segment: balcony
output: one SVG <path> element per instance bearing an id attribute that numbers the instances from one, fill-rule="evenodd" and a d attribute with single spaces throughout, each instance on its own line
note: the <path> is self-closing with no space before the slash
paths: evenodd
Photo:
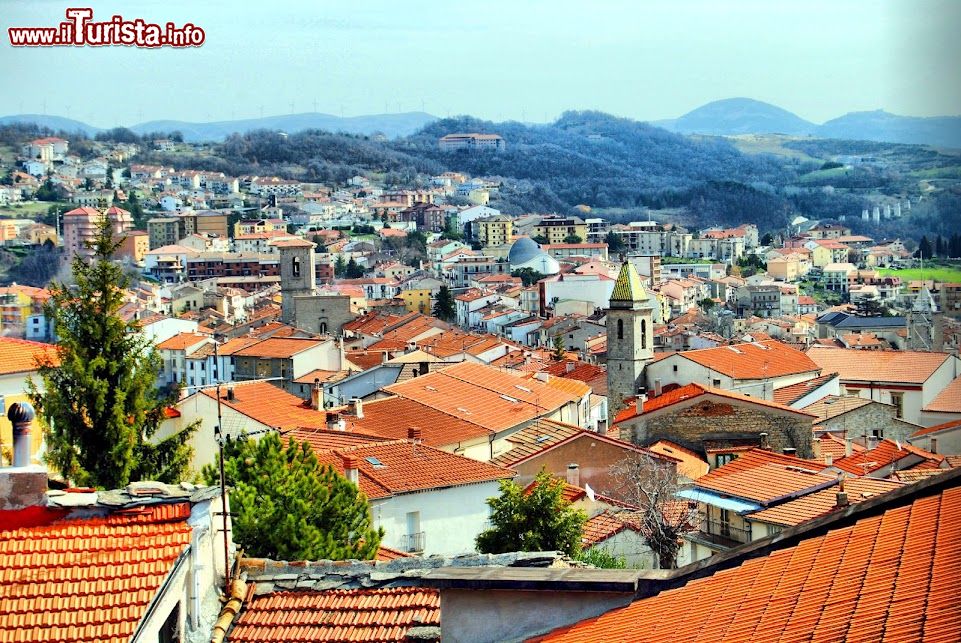
<path id="1" fill-rule="evenodd" d="M 724 549 L 728 549 L 733 548 L 751 541 L 751 534 L 750 529 L 735 527 L 728 523 L 715 520 L 705 520 L 702 524 L 701 528 L 695 536 L 696 539 L 712 547 L 718 547 Z"/>
<path id="2" fill-rule="evenodd" d="M 416 533 L 404 535 L 401 540 L 401 550 L 410 553 L 419 553 L 424 551 L 425 543 L 425 533 L 422 531 Z"/>

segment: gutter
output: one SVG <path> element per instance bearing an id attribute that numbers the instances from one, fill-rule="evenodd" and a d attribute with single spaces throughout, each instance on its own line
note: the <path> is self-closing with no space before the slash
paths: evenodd
<path id="1" fill-rule="evenodd" d="M 235 578 L 231 583 L 230 594 L 218 618 L 213 627 L 211 639 L 211 643 L 223 643 L 227 633 L 233 625 L 233 621 L 242 608 L 245 599 L 248 593 L 247 583 L 239 578 Z"/>

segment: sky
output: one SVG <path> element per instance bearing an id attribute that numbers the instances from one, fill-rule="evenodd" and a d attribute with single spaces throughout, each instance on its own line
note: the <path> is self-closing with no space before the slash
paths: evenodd
<path id="1" fill-rule="evenodd" d="M 640 120 L 672 119 L 715 99 L 747 97 L 770 102 L 818 124 L 851 111 L 883 109 L 900 115 L 961 115 L 961 37 L 961 0 L 579 0 L 386 0 L 156 1 L 0 0 L 0 78 L 0 114 L 43 113 L 65 116 L 103 127 L 163 119 L 213 121 L 315 111 L 344 116 L 422 110 L 438 116 L 468 114 L 491 120 L 549 121 L 567 109 L 594 109 Z M 52 26 L 63 20 L 66 7 L 91 6 L 95 20 L 108 20 L 114 15 L 160 23 L 192 23 L 205 29 L 206 42 L 199 48 L 64 47 L 28 48 L 10 46 L 7 27 Z"/>

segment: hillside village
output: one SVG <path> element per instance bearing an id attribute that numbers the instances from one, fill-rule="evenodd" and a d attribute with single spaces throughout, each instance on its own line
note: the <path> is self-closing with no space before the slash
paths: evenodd
<path id="1" fill-rule="evenodd" d="M 951 572 L 961 564 L 957 516 L 961 506 L 961 282 L 939 279 L 910 240 L 866 237 L 841 220 L 798 220 L 782 231 L 751 224 L 694 228 L 653 218 L 615 224 L 590 212 L 507 214 L 490 205 L 500 178 L 445 172 L 399 186 L 373 174 L 329 184 L 140 163 L 136 144 L 98 142 L 97 156 L 81 160 L 64 138 L 50 136 L 23 143 L 11 185 L 0 186 L 0 206 L 35 204 L 52 192 L 61 206 L 50 225 L 32 217 L 0 219 L 0 243 L 22 255 L 49 252 L 65 275 L 74 258 L 86 260 L 103 221 L 120 243 L 112 259 L 134 278 L 119 313 L 159 356 L 156 389 L 173 393 L 156 438 L 200 428 L 189 436 L 191 477 L 179 486 L 137 480 L 119 491 L 73 487 L 45 463 L 46 440 L 27 402 L 38 364 L 58 343 L 46 284 L 0 286 L 0 532 L 0 574 L 18 599 L 0 599 L 0 641 L 52 631 L 64 640 L 329 641 L 692 640 L 714 627 L 744 639 L 771 640 L 807 631 L 824 640 L 876 640 L 884 627 L 894 640 L 961 638 Z M 372 561 L 286 561 L 246 556 L 227 530 L 222 487 L 198 485 L 203 467 L 217 464 L 225 440 L 274 435 L 308 444 L 315 457 L 363 492 L 382 541 Z M 602 569 L 558 552 L 479 553 L 476 539 L 493 524 L 490 504 L 508 480 L 533 494 L 542 470 L 560 482 L 565 502 L 585 513 L 579 548 L 621 561 L 618 569 Z M 672 494 L 653 509 L 678 529 L 676 556 L 666 566 L 648 521 L 651 509 L 622 478 L 624 462 L 640 462 L 670 479 Z M 513 143 L 498 136 L 463 132 L 437 140 L 441 152 L 501 155 Z M 902 196 L 861 214 L 865 221 L 902 218 L 918 203 Z M 69 609 L 37 607 L 66 591 L 76 600 Z M 146 144 L 167 152 L 192 145 L 159 138 Z M 95 540 L 98 556 L 83 558 Z"/>

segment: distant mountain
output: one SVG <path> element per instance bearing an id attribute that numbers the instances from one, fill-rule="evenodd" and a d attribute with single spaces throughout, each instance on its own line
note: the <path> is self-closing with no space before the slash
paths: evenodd
<path id="1" fill-rule="evenodd" d="M 777 133 L 791 135 L 807 135 L 817 128 L 815 124 L 807 121 L 788 111 L 774 105 L 747 98 L 730 98 L 709 103 L 689 112 L 678 118 L 664 121 L 657 121 L 652 124 L 680 133 L 688 134 L 733 135 L 755 133 Z"/>
<path id="2" fill-rule="evenodd" d="M 838 138 L 912 144 L 926 144 L 935 146 L 961 148 L 961 116 L 924 117 L 911 117 L 895 115 L 881 110 L 862 112 L 853 112 L 829 121 L 818 127 L 813 132 L 814 136 L 825 138 Z"/>
<path id="3" fill-rule="evenodd" d="M 333 132 L 368 135 L 379 132 L 390 138 L 410 135 L 438 118 L 423 112 L 405 113 L 341 117 L 319 113 L 308 113 L 276 116 L 253 119 L 204 123 L 195 123 L 180 121 L 152 121 L 135 125 L 129 129 L 139 134 L 160 131 L 180 131 L 186 141 L 194 142 L 222 140 L 232 133 L 243 133 L 259 129 L 280 130 L 290 134 L 310 129 L 318 129 Z"/>
<path id="4" fill-rule="evenodd" d="M 50 115 L 27 114 L 0 117 L 0 126 L 18 123 L 31 123 L 57 131 L 73 132 L 80 131 L 90 137 L 94 136 L 101 129 L 76 120 L 58 116 Z"/>
<path id="5" fill-rule="evenodd" d="M 293 133 L 309 129 L 319 129 L 332 132 L 367 135 L 380 132 L 389 138 L 394 138 L 411 135 L 428 124 L 437 120 L 434 116 L 421 112 L 343 117 L 317 113 L 274 116 L 255 119 L 201 123 L 169 120 L 153 121 L 134 125 L 129 128 L 137 134 L 179 131 L 183 134 L 185 140 L 190 142 L 219 141 L 234 133 L 242 133 L 260 129 L 281 130 L 287 133 Z M 55 116 L 25 114 L 0 117 L 0 125 L 15 123 L 32 123 L 55 130 L 70 132 L 81 131 L 90 136 L 104 130 L 76 120 Z"/>

